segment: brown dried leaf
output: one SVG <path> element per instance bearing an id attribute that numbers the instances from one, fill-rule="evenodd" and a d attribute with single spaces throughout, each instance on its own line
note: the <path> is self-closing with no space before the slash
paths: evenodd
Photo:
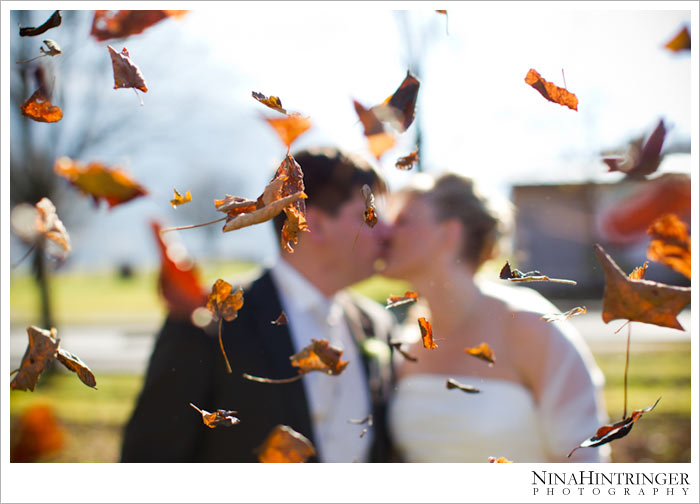
<path id="1" fill-rule="evenodd" d="M 19 32 L 19 36 L 36 36 L 44 33 L 49 29 L 57 27 L 61 25 L 62 19 L 61 15 L 59 10 L 56 10 L 51 16 L 48 20 L 41 25 L 37 27 L 20 27 Z"/>
<path id="2" fill-rule="evenodd" d="M 116 38 L 123 38 L 143 32 L 147 28 L 168 17 L 181 18 L 189 11 L 183 10 L 122 10 L 118 11 L 96 10 L 90 34 L 98 41 L 104 41 Z"/>
<path id="3" fill-rule="evenodd" d="M 237 312 L 243 307 L 243 291 L 240 287 L 234 292 L 232 292 L 232 285 L 221 279 L 217 279 L 207 299 L 206 307 L 212 314 L 215 320 L 223 319 L 229 322 L 237 318 Z"/>
<path id="4" fill-rule="evenodd" d="M 448 378 L 446 382 L 446 389 L 453 389 L 457 388 L 467 393 L 480 393 L 479 389 L 475 387 L 459 383 L 458 381 L 451 378 Z"/>
<path id="5" fill-rule="evenodd" d="M 331 375 L 339 375 L 347 366 L 349 362 L 340 360 L 343 350 L 330 346 L 328 340 L 317 340 L 312 337 L 312 343 L 290 357 L 292 365 L 299 368 L 299 374 L 305 374 L 314 371 L 319 371 Z"/>
<path id="6" fill-rule="evenodd" d="M 548 100 L 561 105 L 566 106 L 570 109 L 577 110 L 578 101 L 577 96 L 565 89 L 559 87 L 543 79 L 538 72 L 531 68 L 526 76 L 525 82 L 535 88 L 544 97 Z"/>
<path id="7" fill-rule="evenodd" d="M 415 164 L 419 161 L 418 150 L 415 150 L 408 155 L 398 158 L 395 164 L 396 168 L 403 170 L 411 170 Z"/>
<path id="8" fill-rule="evenodd" d="M 41 374 L 55 357 L 59 346 L 59 341 L 56 337 L 57 333 L 55 327 L 48 330 L 42 329 L 35 326 L 28 326 L 27 330 L 29 341 L 27 348 L 23 357 L 21 365 L 17 374 L 12 381 L 10 385 L 11 390 L 28 390 L 33 391 Z"/>
<path id="9" fill-rule="evenodd" d="M 644 409 L 636 410 L 628 417 L 620 421 L 610 425 L 606 425 L 599 428 L 594 436 L 586 440 L 572 450 L 568 455 L 569 458 L 578 448 L 593 447 L 602 445 L 625 436 L 630 432 L 635 422 L 641 418 L 643 414 L 649 412 L 655 408 L 661 398 L 659 398 L 654 404 Z"/>
<path id="10" fill-rule="evenodd" d="M 677 319 L 677 314 L 691 302 L 691 289 L 673 286 L 647 280 L 630 280 L 600 245 L 596 243 L 595 251 L 605 273 L 605 285 L 602 318 L 605 323 L 618 319 L 625 319 L 642 322 L 683 330 Z"/>
<path id="11" fill-rule="evenodd" d="M 384 127 L 373 111 L 365 108 L 358 102 L 354 100 L 354 106 L 360 120 L 364 128 L 364 135 L 368 140 L 370 152 L 379 160 L 381 156 L 385 152 L 394 146 L 395 142 L 395 138 L 391 133 L 385 132 Z"/>
<path id="12" fill-rule="evenodd" d="M 683 27 L 681 30 L 674 38 L 664 45 L 664 47 L 674 52 L 678 52 L 686 50 L 689 51 L 691 50 L 691 40 L 689 31 L 687 27 Z"/>
<path id="13" fill-rule="evenodd" d="M 97 389 L 95 376 L 87 365 L 77 356 L 63 349 L 58 348 L 56 357 L 58 361 L 70 370 L 76 373 L 81 381 L 88 386 Z"/>
<path id="14" fill-rule="evenodd" d="M 364 184 L 361 189 L 363 195 L 365 199 L 365 209 L 363 215 L 365 223 L 371 228 L 375 226 L 378 220 L 376 214 L 375 199 L 371 189 L 368 184 Z"/>
<path id="15" fill-rule="evenodd" d="M 123 88 L 133 88 L 138 89 L 144 93 L 148 91 L 145 81 L 138 67 L 131 60 L 127 49 L 123 48 L 120 54 L 109 45 L 107 46 L 112 62 L 114 78 L 114 89 Z"/>
<path id="16" fill-rule="evenodd" d="M 307 438 L 290 427 L 285 425 L 278 425 L 273 429 L 257 452 L 259 461 L 263 463 L 302 463 L 307 461 L 309 457 L 314 456 L 316 452 L 312 444 Z"/>
<path id="17" fill-rule="evenodd" d="M 420 329 L 424 348 L 429 349 L 434 349 L 438 348 L 437 344 L 433 340 L 432 328 L 430 322 L 424 317 L 418 318 L 418 322 Z"/>
<path id="18" fill-rule="evenodd" d="M 658 168 L 663 157 L 660 153 L 665 139 L 666 129 L 663 120 L 660 120 L 657 126 L 644 144 L 642 137 L 631 142 L 627 152 L 624 156 L 603 157 L 603 162 L 608 165 L 608 172 L 612 172 L 616 171 L 623 172 L 627 177 L 634 178 L 642 178 L 655 172 Z"/>
<path id="19" fill-rule="evenodd" d="M 476 357 L 486 361 L 490 363 L 491 365 L 495 363 L 495 358 L 494 353 L 487 343 L 483 342 L 481 344 L 475 347 L 471 348 L 465 348 L 465 353 Z"/>
<path id="20" fill-rule="evenodd" d="M 393 308 L 404 304 L 416 302 L 418 299 L 418 294 L 414 292 L 410 291 L 406 291 L 403 296 L 390 295 L 386 302 L 387 302 L 386 308 Z"/>
<path id="21" fill-rule="evenodd" d="M 71 251 L 70 238 L 64 225 L 57 215 L 55 207 L 49 198 L 44 197 L 34 206 L 27 204 L 21 204 L 13 208 L 10 219 L 12 229 L 17 235 L 28 243 L 35 243 L 42 236 L 54 243 L 59 250 L 55 252 L 46 250 L 53 256 L 62 258 Z"/>
<path id="22" fill-rule="evenodd" d="M 282 311 L 276 320 L 272 321 L 271 324 L 274 325 L 279 326 L 283 326 L 288 324 L 288 320 L 286 315 L 284 311 Z"/>
<path id="23" fill-rule="evenodd" d="M 229 427 L 240 423 L 239 419 L 233 415 L 237 414 L 237 411 L 231 410 L 217 409 L 215 412 L 211 413 L 205 410 L 202 410 L 192 403 L 189 403 L 190 406 L 200 413 L 204 424 L 210 428 L 214 428 L 222 426 L 225 427 Z"/>
<path id="24" fill-rule="evenodd" d="M 379 120 L 390 123 L 393 128 L 400 133 L 406 131 L 413 122 L 415 115 L 415 107 L 420 84 L 419 79 L 408 70 L 406 76 L 400 85 L 398 89 L 381 104 L 373 107 L 370 109 L 376 116 Z"/>
<path id="25" fill-rule="evenodd" d="M 520 282 L 543 281 L 557 283 L 563 283 L 571 285 L 576 285 L 576 282 L 572 280 L 552 278 L 549 277 L 536 270 L 524 273 L 517 269 L 511 270 L 509 262 L 506 262 L 499 274 L 499 278 L 513 282 Z"/>
<path id="26" fill-rule="evenodd" d="M 690 279 L 691 275 L 691 242 L 686 225 L 674 214 L 665 214 L 653 221 L 646 232 L 653 237 L 647 251 L 647 256 L 650 260 L 663 263 Z"/>
<path id="27" fill-rule="evenodd" d="M 264 94 L 253 91 L 252 93 L 252 97 L 261 103 L 272 109 L 277 111 L 283 114 L 287 115 L 287 111 L 282 107 L 282 103 L 279 97 L 275 96 L 266 97 Z"/>

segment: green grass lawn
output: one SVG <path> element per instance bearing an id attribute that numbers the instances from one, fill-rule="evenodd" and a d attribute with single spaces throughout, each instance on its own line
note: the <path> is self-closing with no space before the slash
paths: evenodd
<path id="1" fill-rule="evenodd" d="M 16 427 L 20 415 L 34 405 L 45 404 L 53 408 L 66 435 L 64 448 L 60 452 L 43 458 L 46 462 L 114 462 L 118 460 L 122 429 L 130 414 L 141 386 L 142 377 L 138 375 L 106 374 L 98 378 L 99 391 L 91 389 L 82 384 L 75 375 L 60 368 L 48 377 L 42 377 L 34 392 L 12 391 L 10 395 L 11 429 Z M 613 462 L 690 462 L 690 344 L 665 344 L 632 353 L 630 360 L 628 411 L 649 406 L 661 395 L 662 399 L 655 409 L 638 421 L 629 435 L 612 443 Z M 619 419 L 622 413 L 622 378 L 624 367 L 624 354 L 612 353 L 597 353 L 596 358 L 607 379 L 605 394 L 611 421 Z"/>

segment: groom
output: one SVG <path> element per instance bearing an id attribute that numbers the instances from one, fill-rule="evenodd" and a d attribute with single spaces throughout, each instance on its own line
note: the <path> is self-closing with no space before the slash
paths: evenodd
<path id="1" fill-rule="evenodd" d="M 373 274 L 375 262 L 382 256 L 389 230 L 380 220 L 372 229 L 362 224 L 365 201 L 361 188 L 367 183 L 377 195 L 385 189 L 382 179 L 369 164 L 335 149 L 304 150 L 294 156 L 304 172 L 307 218 L 310 232 L 301 233 L 293 254 L 281 250 L 278 262 L 249 285 L 244 285 L 244 305 L 233 322 L 223 322 L 222 339 L 233 373 L 228 375 L 219 344 L 215 324 L 205 330 L 170 315 L 161 330 L 151 358 L 142 391 L 124 434 L 121 462 L 256 462 L 255 452 L 275 425 L 286 424 L 312 441 L 318 455 L 310 461 L 331 462 L 389 461 L 390 444 L 385 427 L 385 404 L 391 386 L 389 334 L 393 326 L 393 316 L 373 302 L 341 290 Z M 277 379 L 299 374 L 288 358 L 311 343 L 311 339 L 327 339 L 331 345 L 344 349 L 341 359 L 350 363 L 337 377 L 314 371 L 291 383 L 273 384 L 248 381 L 241 374 Z M 236 410 L 241 423 L 228 427 L 207 428 L 189 402 L 206 411 Z M 272 324 L 284 309 L 288 322 L 285 326 Z M 285 216 L 283 212 L 275 221 L 275 230 L 279 235 Z M 372 418 L 372 426 L 351 422 Z"/>

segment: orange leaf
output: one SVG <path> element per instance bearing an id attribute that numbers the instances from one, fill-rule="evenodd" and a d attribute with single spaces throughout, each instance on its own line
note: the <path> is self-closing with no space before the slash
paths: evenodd
<path id="1" fill-rule="evenodd" d="M 144 93 L 148 91 L 145 81 L 138 67 L 131 60 L 127 49 L 123 48 L 121 53 L 116 52 L 109 44 L 107 47 L 111 57 L 114 77 L 114 89 L 123 88 L 135 88 L 140 90 Z"/>
<path id="2" fill-rule="evenodd" d="M 314 371 L 320 371 L 326 374 L 333 375 L 339 375 L 347 366 L 349 362 L 340 360 L 343 350 L 337 348 L 329 345 L 328 340 L 317 340 L 312 338 L 312 343 L 290 357 L 292 365 L 299 368 L 299 374 L 305 374 Z"/>
<path id="3" fill-rule="evenodd" d="M 42 236 L 57 246 L 58 250 L 55 252 L 47 250 L 53 256 L 62 258 L 71 251 L 70 238 L 64 225 L 57 215 L 55 207 L 49 198 L 44 197 L 34 206 L 25 203 L 17 205 L 11 212 L 10 220 L 13 231 L 22 239 L 29 243 L 35 243 Z"/>
<path id="4" fill-rule="evenodd" d="M 578 100 L 576 96 L 565 89 L 557 87 L 557 86 L 543 79 L 538 72 L 531 68 L 525 78 L 525 82 L 530 85 L 538 91 L 548 100 L 570 108 L 570 109 L 577 110 Z"/>
<path id="5" fill-rule="evenodd" d="M 159 290 L 166 302 L 169 314 L 177 318 L 189 320 L 194 310 L 205 305 L 207 296 L 202 287 L 197 269 L 189 258 L 183 256 L 181 249 L 171 248 L 165 243 L 161 234 L 161 226 L 154 220 L 151 225 L 161 256 L 161 264 L 158 282 Z"/>
<path id="6" fill-rule="evenodd" d="M 418 150 L 415 150 L 408 155 L 398 158 L 395 164 L 396 168 L 403 170 L 411 170 L 417 161 L 418 163 L 419 158 L 418 154 Z"/>
<path id="7" fill-rule="evenodd" d="M 651 260 L 663 263 L 690 279 L 691 277 L 691 244 L 686 225 L 674 214 L 665 214 L 652 222 L 647 232 L 653 238 L 647 250 L 647 257 Z"/>
<path id="8" fill-rule="evenodd" d="M 634 411 L 631 416 L 613 424 L 600 427 L 594 436 L 586 440 L 572 450 L 568 455 L 569 458 L 578 448 L 593 447 L 608 443 L 612 441 L 626 436 L 631 430 L 635 422 L 640 419 L 643 414 L 652 411 L 661 399 L 660 397 L 654 404 L 644 409 Z"/>
<path id="9" fill-rule="evenodd" d="M 405 304 L 415 302 L 418 300 L 418 294 L 414 292 L 410 291 L 406 291 L 403 296 L 390 295 L 387 299 L 387 303 L 386 308 L 391 308 Z"/>
<path id="10" fill-rule="evenodd" d="M 98 41 L 104 41 L 115 38 L 124 38 L 134 34 L 141 33 L 147 28 L 160 21 L 169 17 L 181 18 L 189 11 L 177 10 L 122 10 L 118 11 L 96 10 L 90 34 Z"/>
<path id="11" fill-rule="evenodd" d="M 498 457 L 498 458 L 490 456 L 488 459 L 489 464 L 490 463 L 512 463 L 514 462 L 510 460 L 505 457 Z"/>
<path id="12" fill-rule="evenodd" d="M 243 291 L 240 287 L 234 292 L 232 292 L 232 285 L 221 279 L 218 279 L 213 286 L 212 290 L 207 299 L 206 307 L 212 314 L 216 320 L 223 319 L 229 322 L 237 318 L 237 312 L 243 307 Z"/>
<path id="13" fill-rule="evenodd" d="M 363 195 L 365 199 L 365 209 L 363 213 L 364 221 L 371 229 L 376 225 L 378 219 L 376 215 L 375 199 L 371 189 L 368 184 L 364 184 L 361 189 Z"/>
<path id="14" fill-rule="evenodd" d="M 476 357 L 486 361 L 491 364 L 495 364 L 495 358 L 494 353 L 487 343 L 483 342 L 481 344 L 475 347 L 471 348 L 465 348 L 465 353 Z"/>
<path id="15" fill-rule="evenodd" d="M 205 410 L 200 409 L 192 403 L 189 403 L 190 406 L 200 413 L 204 424 L 210 428 L 215 428 L 220 426 L 229 427 L 240 423 L 239 419 L 232 415 L 237 414 L 238 411 L 218 409 L 215 412 L 211 413 Z"/>
<path id="16" fill-rule="evenodd" d="M 44 33 L 48 30 L 60 26 L 62 19 L 61 15 L 59 10 L 56 10 L 51 16 L 48 20 L 38 27 L 20 27 L 19 34 L 21 36 L 36 36 Z"/>
<path id="17" fill-rule="evenodd" d="M 183 197 L 178 191 L 174 189 L 174 198 L 170 202 L 174 209 L 175 208 L 180 205 L 188 203 L 192 201 L 192 198 L 189 189 Z"/>
<path id="18" fill-rule="evenodd" d="M 266 97 L 264 94 L 253 91 L 252 93 L 252 97 L 261 103 L 272 109 L 277 111 L 283 114 L 287 115 L 287 111 L 282 107 L 282 103 L 279 97 L 274 96 Z"/>
<path id="19" fill-rule="evenodd" d="M 305 213 L 301 211 L 292 204 L 284 209 L 284 211 L 287 217 L 282 228 L 280 238 L 283 249 L 290 253 L 294 252 L 292 245 L 298 244 L 298 236 L 300 232 L 309 231 L 309 228 L 305 217 Z M 303 200 L 299 198 L 298 202 Z"/>
<path id="20" fill-rule="evenodd" d="M 307 438 L 290 427 L 285 425 L 277 425 L 270 433 L 262 445 L 258 450 L 258 460 L 263 463 L 302 463 L 307 461 L 309 457 L 314 456 L 316 453 L 312 444 Z"/>
<path id="21" fill-rule="evenodd" d="M 60 121 L 63 116 L 62 110 L 57 106 L 53 105 L 41 88 L 35 91 L 24 103 L 20 108 L 23 115 L 38 122 L 54 123 Z"/>
<path id="22" fill-rule="evenodd" d="M 605 286 L 603 304 L 602 319 L 606 323 L 616 319 L 625 319 L 642 322 L 683 330 L 677 319 L 678 313 L 691 302 L 691 292 L 690 288 L 677 287 L 646 280 L 630 280 L 600 245 L 596 243 L 595 248 L 596 254 L 603 267 L 605 275 Z"/>
<path id="23" fill-rule="evenodd" d="M 631 280 L 640 280 L 644 279 L 645 274 L 648 267 L 648 261 L 644 261 L 646 262 L 642 265 L 643 266 L 637 267 L 627 276 Z"/>
<path id="24" fill-rule="evenodd" d="M 666 133 L 666 129 L 663 120 L 660 120 L 657 126 L 642 147 L 643 137 L 631 142 L 628 151 L 624 156 L 610 157 L 603 158 L 603 162 L 608 165 L 608 172 L 619 171 L 625 173 L 626 176 L 634 178 L 642 178 L 656 171 L 660 164 L 663 157 L 660 153 L 662 148 Z"/>
<path id="25" fill-rule="evenodd" d="M 384 127 L 373 111 L 369 109 L 365 109 L 359 102 L 354 101 L 354 106 L 360 120 L 364 128 L 364 134 L 368 140 L 370 151 L 378 160 L 383 153 L 393 147 L 395 143 L 395 139 L 392 134 L 384 131 Z"/>
<path id="26" fill-rule="evenodd" d="M 33 391 L 41 374 L 55 357 L 59 346 L 59 341 L 56 336 L 56 329 L 52 328 L 49 330 L 41 329 L 35 326 L 28 326 L 27 330 L 29 341 L 28 345 L 22 360 L 21 366 L 17 374 L 12 381 L 10 385 L 10 390 L 29 390 Z"/>
<path id="27" fill-rule="evenodd" d="M 52 406 L 45 404 L 32 404 L 23 411 L 16 424 L 12 426 L 10 437 L 10 462 L 17 463 L 36 462 L 41 458 L 57 453 L 64 447 L 66 436 L 64 430 L 60 424 Z"/>
<path id="28" fill-rule="evenodd" d="M 671 40 L 666 44 L 665 43 L 664 47 L 674 52 L 679 52 L 684 50 L 691 51 L 691 41 L 690 34 L 687 27 L 683 27 L 681 31 Z"/>
<path id="29" fill-rule="evenodd" d="M 297 114 L 293 114 L 282 118 L 264 118 L 276 132 L 285 145 L 289 148 L 296 138 L 312 127 L 310 119 Z"/>
<path id="30" fill-rule="evenodd" d="M 414 120 L 415 114 L 415 106 L 420 85 L 420 81 L 408 70 L 406 76 L 400 85 L 398 89 L 381 104 L 370 108 L 379 120 L 390 123 L 392 127 L 400 133 L 402 133 L 407 130 Z"/>
<path id="31" fill-rule="evenodd" d="M 98 162 L 93 162 L 85 166 L 84 164 L 66 157 L 56 160 L 54 168 L 55 173 L 66 178 L 75 186 L 85 193 L 93 198 L 96 204 L 103 198 L 109 204 L 110 208 L 129 201 L 135 198 L 148 194 L 146 190 L 132 179 L 128 174 L 118 168 L 110 168 Z"/>
<path id="32" fill-rule="evenodd" d="M 424 348 L 429 349 L 435 349 L 439 346 L 433 340 L 432 328 L 429 321 L 423 317 L 418 318 L 418 322 L 420 329 Z"/>

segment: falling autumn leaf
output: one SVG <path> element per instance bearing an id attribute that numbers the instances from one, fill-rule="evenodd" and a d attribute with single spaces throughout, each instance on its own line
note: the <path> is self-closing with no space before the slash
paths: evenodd
<path id="1" fill-rule="evenodd" d="M 110 208 L 127 202 L 135 198 L 148 194 L 146 190 L 132 179 L 127 173 L 118 168 L 110 168 L 99 162 L 92 162 L 87 165 L 66 157 L 62 157 L 56 160 L 54 168 L 55 173 L 65 178 L 84 193 L 92 197 L 97 206 L 101 198 L 108 202 Z"/>
<path id="2" fill-rule="evenodd" d="M 88 366 L 78 357 L 64 349 L 58 348 L 56 357 L 58 361 L 70 370 L 76 373 L 81 381 L 88 386 L 97 389 L 96 382 L 94 375 Z"/>
<path id="3" fill-rule="evenodd" d="M 292 114 L 282 118 L 265 118 L 266 122 L 272 127 L 289 150 L 293 142 L 303 133 L 310 129 L 312 124 L 308 117 L 304 117 L 298 114 Z"/>
<path id="4" fill-rule="evenodd" d="M 58 419 L 53 407 L 48 404 L 32 404 L 23 411 L 16 422 L 11 428 L 10 435 L 10 462 L 19 463 L 36 462 L 42 458 L 56 454 L 65 446 L 66 434 Z"/>
<path id="5" fill-rule="evenodd" d="M 487 459 L 489 463 L 512 463 L 514 462 L 510 460 L 505 457 L 500 457 L 496 458 L 496 457 L 491 456 Z"/>
<path id="6" fill-rule="evenodd" d="M 517 269 L 511 269 L 509 262 L 506 262 L 499 274 L 499 278 L 513 282 L 520 282 L 541 281 L 574 285 L 576 285 L 576 282 L 572 280 L 552 278 L 549 277 L 536 270 L 524 273 Z"/>
<path id="7" fill-rule="evenodd" d="M 435 349 L 439 346 L 433 341 L 432 327 L 429 321 L 423 317 L 418 318 L 418 323 L 420 328 L 422 340 L 424 348 L 429 349 Z"/>
<path id="8" fill-rule="evenodd" d="M 154 220 L 151 225 L 161 256 L 161 265 L 158 280 L 159 290 L 166 302 L 170 316 L 189 321 L 192 314 L 197 308 L 205 306 L 207 299 L 207 295 L 202 286 L 197 269 L 189 258 L 174 246 L 167 245 L 161 234 L 161 226 Z"/>
<path id="9" fill-rule="evenodd" d="M 599 244 L 595 244 L 595 252 L 602 265 L 605 276 L 605 286 L 603 303 L 602 318 L 605 323 L 618 319 L 625 319 L 642 322 L 683 330 L 677 319 L 677 314 L 691 302 L 691 289 L 687 287 L 678 287 L 647 280 L 630 280 L 614 261 Z"/>
<path id="10" fill-rule="evenodd" d="M 603 161 L 609 168 L 608 172 L 620 171 L 630 178 L 642 178 L 655 172 L 658 168 L 663 157 L 660 153 L 665 139 L 666 129 L 663 120 L 660 120 L 655 129 L 644 144 L 642 137 L 635 140 L 630 143 L 627 153 L 623 156 L 604 157 Z"/>
<path id="11" fill-rule="evenodd" d="M 59 342 L 56 337 L 56 329 L 52 328 L 49 330 L 41 329 L 35 326 L 29 326 L 27 330 L 29 341 L 27 348 L 21 362 L 21 366 L 10 385 L 10 390 L 28 390 L 33 391 L 41 374 L 48 366 L 55 357 L 59 346 Z"/>
<path id="12" fill-rule="evenodd" d="M 237 318 L 237 312 L 243 307 L 243 290 L 239 287 L 236 291 L 232 293 L 232 285 L 221 279 L 217 279 L 207 299 L 206 307 L 212 315 L 214 319 L 219 321 L 218 330 L 218 336 L 221 350 L 224 358 L 227 371 L 230 374 L 232 370 L 223 345 L 222 338 L 222 326 L 223 320 L 230 322 Z"/>
<path id="13" fill-rule="evenodd" d="M 319 371 L 331 375 L 339 375 L 347 366 L 349 362 L 341 360 L 343 350 L 337 348 L 329 345 L 328 340 L 317 340 L 312 338 L 312 343 L 290 357 L 292 365 L 299 368 L 299 374 L 306 374 L 313 371 Z"/>
<path id="14" fill-rule="evenodd" d="M 370 109 L 380 121 L 388 122 L 396 130 L 401 133 L 407 130 L 414 120 L 415 114 L 415 108 L 420 82 L 416 76 L 412 74 L 409 70 L 398 89 L 381 104 L 373 107 Z"/>
<path id="15" fill-rule="evenodd" d="M 60 107 L 53 105 L 42 88 L 38 88 L 20 107 L 21 111 L 23 115 L 38 122 L 54 123 L 59 121 L 63 118 L 63 113 Z"/>
<path id="16" fill-rule="evenodd" d="M 263 463 L 303 463 L 316 454 L 316 452 L 311 442 L 307 438 L 290 427 L 285 425 L 277 425 L 270 433 L 261 447 L 257 449 L 258 460 Z"/>
<path id="17" fill-rule="evenodd" d="M 418 360 L 416 357 L 410 354 L 401 348 L 404 342 L 400 341 L 390 341 L 389 343 L 390 347 L 394 349 L 400 353 L 405 359 L 411 362 L 417 362 Z"/>
<path id="18" fill-rule="evenodd" d="M 174 198 L 170 202 L 174 209 L 175 207 L 191 202 L 192 200 L 191 194 L 189 189 L 183 197 L 176 189 L 173 189 L 174 193 Z"/>
<path id="19" fill-rule="evenodd" d="M 663 263 L 690 279 L 691 275 L 691 242 L 686 225 L 674 214 L 665 214 L 654 220 L 646 232 L 653 237 L 647 250 L 647 256 L 650 260 Z"/>
<path id="20" fill-rule="evenodd" d="M 19 32 L 19 36 L 36 36 L 44 33 L 49 29 L 57 27 L 61 25 L 62 19 L 61 15 L 59 10 L 56 10 L 51 16 L 48 20 L 38 27 L 20 27 Z"/>
<path id="21" fill-rule="evenodd" d="M 109 45 L 107 47 L 111 58 L 114 78 L 114 89 L 123 88 L 134 88 L 146 93 L 148 90 L 145 81 L 138 67 L 132 61 L 126 48 L 122 49 L 121 53 L 119 53 Z"/>
<path id="22" fill-rule="evenodd" d="M 491 365 L 495 363 L 495 358 L 494 353 L 487 343 L 483 342 L 481 344 L 475 347 L 471 348 L 465 348 L 465 353 L 489 362 Z"/>
<path id="23" fill-rule="evenodd" d="M 34 206 L 25 203 L 17 205 L 11 212 L 10 219 L 12 230 L 27 243 L 35 245 L 39 239 L 43 237 L 56 245 L 55 250 L 46 249 L 49 254 L 60 259 L 64 258 L 71 250 L 70 238 L 64 225 L 57 215 L 55 207 L 49 198 L 44 197 Z"/>
<path id="24" fill-rule="evenodd" d="M 538 72 L 531 68 L 526 75 L 525 82 L 530 85 L 539 92 L 544 97 L 548 100 L 561 105 L 566 106 L 571 109 L 577 110 L 578 100 L 576 96 L 565 89 L 559 87 L 543 79 Z"/>
<path id="25" fill-rule="evenodd" d="M 418 150 L 415 150 L 408 155 L 398 158 L 395 164 L 396 168 L 403 170 L 411 170 L 415 164 L 419 161 Z"/>
<path id="26" fill-rule="evenodd" d="M 271 324 L 274 325 L 279 326 L 283 326 L 288 324 L 288 320 L 286 315 L 284 311 L 282 311 L 276 320 L 272 321 Z"/>
<path id="27" fill-rule="evenodd" d="M 252 97 L 261 103 L 272 109 L 277 111 L 283 114 L 287 115 L 287 111 L 282 107 L 282 103 L 279 97 L 274 96 L 266 97 L 264 94 L 253 91 L 252 93 Z"/>
<path id="28" fill-rule="evenodd" d="M 201 414 L 203 422 L 208 428 L 214 428 L 222 426 L 225 427 L 229 427 L 240 423 L 239 419 L 233 415 L 237 414 L 237 411 L 230 410 L 218 409 L 215 412 L 211 413 L 205 410 L 202 410 L 190 402 L 189 405 Z"/>
<path id="29" fill-rule="evenodd" d="M 563 313 L 555 314 L 547 314 L 540 317 L 540 320 L 544 320 L 548 322 L 560 321 L 567 320 L 574 316 L 585 314 L 587 310 L 585 306 L 581 307 L 578 306 Z"/>
<path id="30" fill-rule="evenodd" d="M 416 302 L 418 299 L 418 294 L 414 292 L 410 291 L 406 291 L 403 296 L 390 295 L 387 299 L 386 304 L 387 302 L 386 308 L 393 308 L 404 304 Z"/>
<path id="31" fill-rule="evenodd" d="M 446 382 L 446 389 L 459 389 L 467 393 L 480 393 L 479 389 L 475 387 L 459 383 L 458 381 L 451 378 L 448 378 Z"/>
<path id="32" fill-rule="evenodd" d="M 90 34 L 98 41 L 104 41 L 116 38 L 123 38 L 143 32 L 147 28 L 168 17 L 181 18 L 189 11 L 183 10 L 122 10 L 118 11 L 100 10 L 96 10 Z"/>
<path id="33" fill-rule="evenodd" d="M 568 455 L 569 458 L 578 448 L 593 447 L 602 445 L 626 436 L 631 430 L 635 422 L 641 418 L 644 413 L 648 413 L 655 408 L 661 398 L 659 397 L 655 403 L 647 408 L 633 411 L 630 417 L 624 419 L 611 425 L 606 425 L 599 428 L 595 435 L 583 442 L 572 450 Z"/>
<path id="34" fill-rule="evenodd" d="M 18 64 L 22 64 L 30 62 L 35 60 L 39 58 L 48 56 L 52 57 L 62 53 L 60 46 L 54 41 L 50 39 L 46 39 L 42 41 L 46 45 L 47 49 L 42 46 L 40 47 L 40 51 L 42 54 L 27 60 L 19 61 L 15 62 Z"/>
<path id="35" fill-rule="evenodd" d="M 353 102 L 357 114 L 364 129 L 364 134 L 368 141 L 368 147 L 370 152 L 379 160 L 384 153 L 395 145 L 395 137 L 390 133 L 385 131 L 381 122 L 372 110 L 364 108 L 360 103 L 354 100 Z"/>
<path id="36" fill-rule="evenodd" d="M 686 50 L 689 51 L 691 50 L 691 40 L 689 31 L 687 27 L 683 27 L 681 30 L 674 38 L 664 45 L 664 47 L 674 52 L 678 52 Z"/>
<path id="37" fill-rule="evenodd" d="M 363 215 L 365 223 L 371 228 L 375 226 L 378 220 L 376 214 L 375 199 L 371 189 L 368 184 L 364 184 L 361 189 L 363 195 L 365 199 L 365 209 Z"/>

